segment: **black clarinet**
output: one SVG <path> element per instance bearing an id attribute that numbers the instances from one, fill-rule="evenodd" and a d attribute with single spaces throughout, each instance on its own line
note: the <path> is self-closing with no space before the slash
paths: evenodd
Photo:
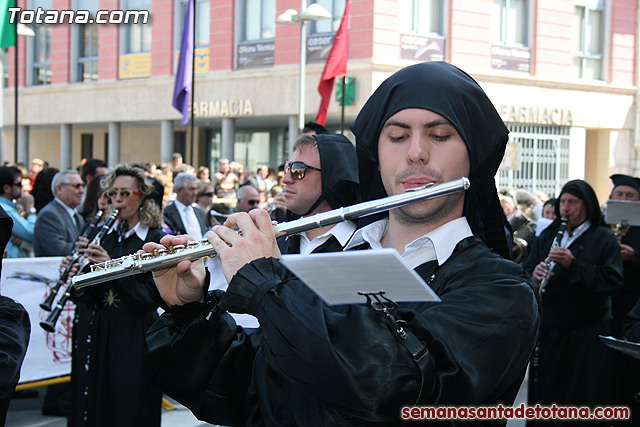
<path id="1" fill-rule="evenodd" d="M 544 262 L 547 268 L 547 273 L 542 279 L 540 283 L 539 292 L 541 297 L 544 295 L 551 273 L 555 266 L 555 262 L 550 260 L 548 254 Z M 559 248 L 568 220 L 567 216 L 566 218 L 561 218 L 560 224 L 555 237 L 550 248 L 549 253 L 554 249 Z"/>
<path id="2" fill-rule="evenodd" d="M 54 332 L 56 323 L 60 316 L 64 307 L 69 300 L 73 289 L 72 278 L 68 276 L 65 282 L 64 281 L 65 287 L 64 292 L 51 312 L 45 321 L 40 322 L 40 326 L 47 332 Z M 115 209 L 108 218 L 105 223 L 94 237 L 90 244 L 99 245 L 106 234 L 112 226 L 120 210 Z M 77 274 L 79 274 L 92 263 L 85 256 L 80 255 L 77 262 L 78 266 Z"/>
<path id="3" fill-rule="evenodd" d="M 78 261 L 81 255 L 78 251 L 78 245 L 73 250 L 69 255 L 72 259 L 63 270 L 60 275 L 58 280 L 45 300 L 38 305 L 45 311 L 51 311 L 53 303 L 60 289 L 66 282 L 72 268 Z M 93 232 L 98 222 L 103 215 L 103 211 L 99 210 L 81 236 L 87 238 L 91 238 Z"/>

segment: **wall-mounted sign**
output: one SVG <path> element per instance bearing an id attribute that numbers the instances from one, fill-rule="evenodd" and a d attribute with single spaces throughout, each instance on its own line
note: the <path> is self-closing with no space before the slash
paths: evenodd
<path id="1" fill-rule="evenodd" d="M 208 47 L 203 48 L 197 48 L 195 51 L 195 73 L 209 71 L 210 56 Z M 176 70 L 179 59 L 179 51 L 175 51 L 174 70 Z"/>
<path id="2" fill-rule="evenodd" d="M 572 111 L 569 109 L 545 107 L 533 106 L 521 106 L 502 104 L 499 110 L 502 120 L 506 122 L 514 122 L 566 126 L 572 126 Z"/>
<path id="3" fill-rule="evenodd" d="M 444 60 L 444 51 L 445 47 L 444 42 L 444 38 L 440 37 L 427 37 L 423 36 L 402 34 L 400 37 L 401 57 L 403 59 L 418 61 L 440 61 Z"/>
<path id="4" fill-rule="evenodd" d="M 499 46 L 491 46 L 491 62 L 492 68 L 506 70 L 515 71 L 530 72 L 531 52 L 529 48 L 522 48 Z"/>
<path id="5" fill-rule="evenodd" d="M 137 54 L 120 55 L 120 66 L 119 75 L 120 79 L 147 77 L 151 75 L 151 53 L 141 53 Z"/>
<path id="6" fill-rule="evenodd" d="M 249 99 L 239 99 L 237 100 L 220 100 L 198 101 L 194 102 L 193 107 L 194 117 L 206 118 L 229 117 L 252 116 L 254 115 L 254 111 L 252 101 Z"/>
<path id="7" fill-rule="evenodd" d="M 333 34 L 329 35 L 312 35 L 307 38 L 307 43 L 306 62 L 308 63 L 321 62 L 325 62 L 332 47 L 334 36 Z"/>
<path id="8" fill-rule="evenodd" d="M 265 42 L 243 43 L 237 46 L 237 68 L 240 69 L 270 66 L 274 65 L 274 56 L 275 44 L 272 40 Z"/>

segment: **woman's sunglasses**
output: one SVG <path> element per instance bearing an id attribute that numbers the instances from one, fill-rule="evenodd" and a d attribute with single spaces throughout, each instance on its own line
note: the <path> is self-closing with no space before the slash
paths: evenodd
<path id="1" fill-rule="evenodd" d="M 305 176 L 307 168 L 308 169 L 317 171 L 321 171 L 321 169 L 311 166 L 307 165 L 303 162 L 299 161 L 293 162 L 285 162 L 284 173 L 290 172 L 293 179 L 296 180 L 302 180 Z"/>
<path id="2" fill-rule="evenodd" d="M 141 192 L 128 189 L 109 189 L 107 190 L 106 190 L 104 194 L 105 194 L 110 198 L 114 198 L 118 195 L 119 195 L 124 198 L 128 198 L 133 194 L 140 195 L 144 194 Z"/>

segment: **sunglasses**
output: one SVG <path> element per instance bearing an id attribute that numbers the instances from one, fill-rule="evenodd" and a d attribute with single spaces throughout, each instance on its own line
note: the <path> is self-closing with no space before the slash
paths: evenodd
<path id="1" fill-rule="evenodd" d="M 85 187 L 86 186 L 82 183 L 70 184 L 72 183 L 65 183 L 62 185 L 70 186 L 74 188 L 75 189 L 80 189 Z"/>
<path id="2" fill-rule="evenodd" d="M 106 190 L 104 194 L 105 194 L 110 198 L 114 198 L 119 195 L 124 198 L 128 198 L 129 197 L 133 194 L 138 195 L 142 195 L 143 193 L 142 192 L 128 189 L 110 189 Z"/>
<path id="3" fill-rule="evenodd" d="M 253 199 L 249 200 L 247 200 L 247 202 L 250 206 L 254 206 L 259 204 L 259 200 Z"/>
<path id="4" fill-rule="evenodd" d="M 302 180 L 305 176 L 307 168 L 308 169 L 317 171 L 321 171 L 321 169 L 311 166 L 307 165 L 303 162 L 299 161 L 293 162 L 285 162 L 284 173 L 290 172 L 293 179 L 296 180 Z"/>
<path id="5" fill-rule="evenodd" d="M 199 194 L 199 197 L 208 196 L 206 197 L 211 197 L 215 194 L 212 192 L 205 192 L 207 193 L 203 193 Z"/>

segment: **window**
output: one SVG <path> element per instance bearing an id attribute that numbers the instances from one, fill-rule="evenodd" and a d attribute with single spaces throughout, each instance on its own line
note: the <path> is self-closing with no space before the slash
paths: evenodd
<path id="1" fill-rule="evenodd" d="M 81 158 L 86 159 L 93 158 L 93 134 L 81 134 Z"/>
<path id="2" fill-rule="evenodd" d="M 45 24 L 34 24 L 32 28 L 35 33 L 33 40 L 32 59 L 32 73 L 31 84 L 36 85 L 44 85 L 51 84 L 51 25 Z M 51 0 L 34 0 L 32 3 L 33 10 L 40 8 L 47 10 L 52 10 Z"/>
<path id="3" fill-rule="evenodd" d="M 251 41 L 273 39 L 276 37 L 276 4 L 275 0 L 244 0 L 244 27 L 242 33 L 242 41 Z"/>
<path id="4" fill-rule="evenodd" d="M 124 53 L 134 53 L 151 52 L 151 42 L 152 30 L 150 22 L 146 24 L 140 22 L 136 23 L 129 23 L 125 26 L 124 37 Z M 151 11 L 151 0 L 126 0 L 126 10 L 147 10 Z"/>
<path id="5" fill-rule="evenodd" d="M 574 14 L 574 32 L 573 43 L 574 57 L 573 64 L 574 76 L 586 79 L 603 80 L 604 38 L 604 1 L 592 1 L 588 2 L 579 2 L 582 4 L 576 4 Z"/>
<path id="6" fill-rule="evenodd" d="M 77 39 L 78 47 L 76 81 L 81 82 L 93 81 L 98 80 L 98 24 L 95 23 L 91 24 L 81 24 L 77 25 Z M 91 14 L 91 18 L 94 18 L 99 6 L 99 0 L 77 0 L 77 10 L 89 10 Z"/>
<path id="7" fill-rule="evenodd" d="M 316 21 L 312 21 L 311 30 L 311 34 L 326 33 L 333 33 L 338 30 L 343 16 L 346 2 L 343 0 L 318 0 L 317 3 L 325 9 L 332 15 L 333 19 L 324 19 Z"/>
<path id="8" fill-rule="evenodd" d="M 400 2 L 401 8 L 400 14 L 401 18 L 401 32 L 404 34 L 427 35 L 443 35 L 443 4 L 442 0 L 405 0 Z"/>
<path id="9" fill-rule="evenodd" d="M 492 38 L 493 44 L 499 45 L 523 47 L 528 45 L 528 20 L 527 16 L 528 4 L 527 0 L 494 0 L 492 13 L 493 17 L 492 34 Z"/>
<path id="10" fill-rule="evenodd" d="M 196 3 L 196 48 L 205 47 L 209 46 L 210 42 L 210 25 L 209 0 L 196 0 L 195 5 Z M 180 0 L 180 7 L 179 22 L 177 26 L 178 30 L 175 37 L 176 43 L 176 49 L 180 49 L 180 44 L 184 23 L 184 21 L 188 0 Z"/>

